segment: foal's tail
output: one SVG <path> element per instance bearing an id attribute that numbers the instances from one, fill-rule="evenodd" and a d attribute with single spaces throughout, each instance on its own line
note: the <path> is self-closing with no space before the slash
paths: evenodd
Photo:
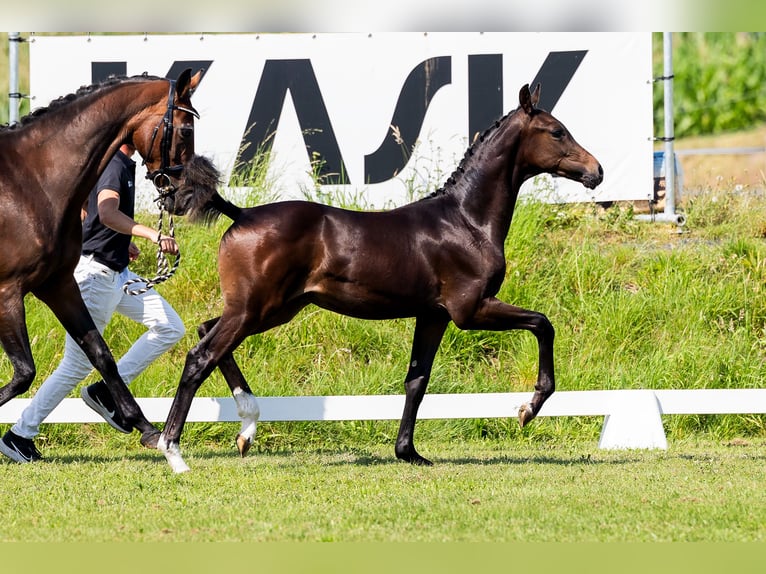
<path id="1" fill-rule="evenodd" d="M 211 198 L 209 202 L 211 209 L 215 210 L 224 215 L 233 221 L 236 221 L 242 213 L 242 209 L 238 206 L 223 198 L 216 192 Z"/>

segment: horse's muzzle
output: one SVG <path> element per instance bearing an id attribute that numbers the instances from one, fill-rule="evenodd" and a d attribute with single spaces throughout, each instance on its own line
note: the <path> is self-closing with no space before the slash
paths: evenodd
<path id="1" fill-rule="evenodd" d="M 599 163 L 596 171 L 592 172 L 588 172 L 584 173 L 581 179 L 581 183 L 588 189 L 593 189 L 602 183 L 604 175 L 602 166 Z"/>

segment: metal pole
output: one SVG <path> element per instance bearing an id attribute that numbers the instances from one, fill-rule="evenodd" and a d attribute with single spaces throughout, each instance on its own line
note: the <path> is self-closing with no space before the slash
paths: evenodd
<path id="1" fill-rule="evenodd" d="M 666 191 L 664 212 L 667 217 L 675 218 L 676 184 L 674 142 L 673 84 L 672 37 L 672 32 L 663 32 L 664 73 L 664 126 L 665 148 L 664 154 Z"/>
<path id="2" fill-rule="evenodd" d="M 9 92 L 9 125 L 18 121 L 21 95 L 19 91 L 19 63 L 18 46 L 21 41 L 20 36 L 18 32 L 9 32 Z"/>
<path id="3" fill-rule="evenodd" d="M 641 220 L 674 223 L 680 227 L 685 224 L 686 220 L 684 213 L 676 213 L 676 177 L 674 143 L 673 81 L 672 44 L 672 33 L 666 31 L 663 35 L 663 44 L 664 68 L 663 72 L 664 106 L 664 135 L 663 139 L 665 143 L 664 156 L 665 182 L 665 204 L 663 213 L 649 215 L 643 214 L 636 215 L 636 219 Z"/>

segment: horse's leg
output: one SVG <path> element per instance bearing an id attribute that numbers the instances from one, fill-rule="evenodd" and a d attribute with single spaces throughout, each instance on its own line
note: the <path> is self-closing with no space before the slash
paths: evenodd
<path id="1" fill-rule="evenodd" d="M 34 294 L 49 307 L 75 342 L 79 345 L 91 363 L 101 375 L 114 399 L 116 408 L 121 412 L 125 420 L 142 433 L 141 444 L 151 448 L 155 447 L 160 432 L 148 421 L 120 376 L 113 356 L 102 336 L 97 329 L 83 300 L 74 276 L 60 280 L 56 283 L 48 282 L 45 286 L 35 290 Z"/>
<path id="2" fill-rule="evenodd" d="M 552 325 L 546 316 L 541 313 L 516 307 L 503 302 L 495 298 L 487 298 L 481 302 L 475 313 L 470 317 L 454 321 L 459 328 L 469 330 L 489 330 L 500 331 L 518 329 L 527 330 L 533 333 L 537 339 L 539 350 L 539 358 L 538 375 L 534 394 L 530 402 L 521 406 L 518 415 L 519 425 L 523 427 L 537 416 L 544 403 L 553 393 L 555 389 L 553 350 L 555 332 Z"/>
<path id="3" fill-rule="evenodd" d="M 179 442 L 194 396 L 201 385 L 218 365 L 222 357 L 232 352 L 243 341 L 246 331 L 241 315 L 237 313 L 228 317 L 224 316 L 209 322 L 212 326 L 198 343 L 187 354 L 183 372 L 163 430 L 158 442 L 158 448 L 165 456 L 174 472 L 179 473 L 190 470 L 181 456 Z"/>
<path id="4" fill-rule="evenodd" d="M 259 405 L 234 358 L 232 353 L 226 353 L 219 361 L 218 366 L 231 391 L 237 406 L 237 412 L 242 421 L 240 430 L 236 437 L 237 448 L 242 457 L 246 456 L 252 444 L 252 440 L 255 434 L 260 413 Z M 212 327 L 218 322 L 218 318 L 202 323 L 198 328 L 199 337 L 203 338 Z"/>
<path id="5" fill-rule="evenodd" d="M 0 342 L 13 367 L 13 375 L 9 383 L 0 388 L 0 405 L 25 392 L 29 389 L 36 375 L 36 371 L 28 336 L 23 298 L 19 293 L 9 293 L 7 289 L 0 289 Z"/>
<path id="6" fill-rule="evenodd" d="M 434 316 L 417 316 L 409 367 L 405 382 L 405 404 L 396 442 L 395 451 L 397 458 L 419 465 L 432 465 L 430 461 L 419 455 L 415 449 L 413 436 L 418 410 L 426 391 L 434 359 L 449 321 L 447 314 Z"/>

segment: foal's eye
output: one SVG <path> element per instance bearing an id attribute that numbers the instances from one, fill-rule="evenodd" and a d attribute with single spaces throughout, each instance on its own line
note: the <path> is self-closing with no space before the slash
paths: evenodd
<path id="1" fill-rule="evenodd" d="M 564 130 L 560 128 L 555 128 L 551 133 L 552 137 L 556 139 L 562 139 L 564 136 Z"/>

